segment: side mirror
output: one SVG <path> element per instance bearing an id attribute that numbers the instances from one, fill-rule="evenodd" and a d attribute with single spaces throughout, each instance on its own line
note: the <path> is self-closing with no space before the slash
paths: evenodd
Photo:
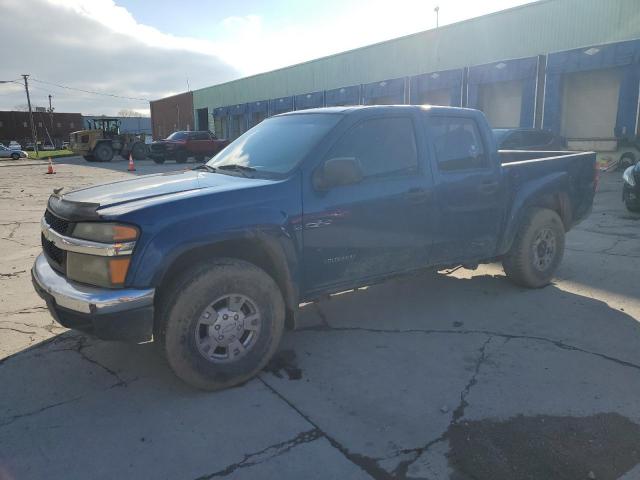
<path id="1" fill-rule="evenodd" d="M 336 157 L 328 160 L 319 168 L 315 172 L 313 179 L 314 187 L 318 190 L 326 190 L 333 187 L 358 183 L 363 180 L 363 173 L 359 161 L 354 157 Z"/>

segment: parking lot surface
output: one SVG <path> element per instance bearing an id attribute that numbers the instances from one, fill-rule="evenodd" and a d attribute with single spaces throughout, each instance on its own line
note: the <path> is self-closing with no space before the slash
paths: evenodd
<path id="1" fill-rule="evenodd" d="M 137 162 L 135 173 L 128 173 L 126 161 L 98 164 L 71 157 L 60 161 L 55 175 L 47 175 L 44 161 L 0 162 L 0 479 L 148 478 L 319 479 L 413 478 L 471 480 L 530 479 L 639 479 L 640 463 L 640 216 L 627 212 L 620 200 L 621 180 L 618 172 L 603 175 L 592 215 L 568 235 L 565 256 L 554 284 L 539 290 L 525 290 L 508 283 L 499 265 L 422 274 L 348 292 L 302 307 L 299 330 L 286 333 L 278 354 L 259 377 L 240 387 L 217 393 L 195 391 L 176 379 L 150 343 L 139 345 L 103 342 L 57 326 L 32 288 L 29 270 L 40 249 L 39 221 L 53 187 L 76 187 L 126 178 L 130 175 L 178 169 L 186 165 Z"/>

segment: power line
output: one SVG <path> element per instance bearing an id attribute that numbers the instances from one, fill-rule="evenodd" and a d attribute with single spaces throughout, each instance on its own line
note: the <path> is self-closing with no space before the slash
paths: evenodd
<path id="1" fill-rule="evenodd" d="M 65 89 L 78 91 L 86 93 L 124 99 L 133 100 L 143 101 L 147 102 L 151 100 L 144 98 L 130 97 L 118 95 L 110 93 L 99 92 L 88 90 L 72 87 L 62 85 L 51 82 L 44 81 L 33 78 L 31 80 L 34 82 L 36 82 L 50 85 Z"/>

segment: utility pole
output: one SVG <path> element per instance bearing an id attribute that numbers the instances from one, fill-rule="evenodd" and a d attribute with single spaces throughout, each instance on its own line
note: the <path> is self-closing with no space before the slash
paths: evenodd
<path id="1" fill-rule="evenodd" d="M 27 97 L 29 116 L 32 135 L 32 139 L 34 144 L 34 150 L 36 154 L 36 157 L 40 157 L 39 156 L 37 141 L 37 133 L 35 127 L 35 123 L 34 123 L 29 91 L 28 84 L 28 80 L 29 74 L 22 74 L 24 81 L 25 89 Z"/>
<path id="2" fill-rule="evenodd" d="M 436 28 L 440 27 L 439 26 L 439 6 L 437 6 L 434 9 L 435 14 L 436 12 Z"/>
<path id="3" fill-rule="evenodd" d="M 50 94 L 48 95 L 49 105 L 49 111 L 51 127 L 51 130 L 53 133 L 54 129 L 54 124 L 53 120 L 54 120 L 53 116 L 52 99 L 52 95 Z"/>

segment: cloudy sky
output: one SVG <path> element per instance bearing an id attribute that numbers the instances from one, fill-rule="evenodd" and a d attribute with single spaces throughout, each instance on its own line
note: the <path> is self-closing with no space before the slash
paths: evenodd
<path id="1" fill-rule="evenodd" d="M 192 0 L 0 0 L 2 19 L 2 54 L 0 64 L 0 81 L 19 81 L 0 84 L 0 110 L 19 108 L 26 104 L 24 87 L 19 84 L 23 73 L 31 74 L 30 87 L 33 106 L 48 106 L 48 94 L 53 95 L 53 106 L 58 111 L 92 114 L 115 114 L 124 108 L 148 114 L 148 99 L 157 99 L 192 88 L 192 90 L 435 27 L 434 6 L 440 5 L 440 26 L 529 2 L 525 0 L 364 0 L 237 0 L 231 2 Z M 136 100 L 84 93 L 72 88 L 141 99 Z"/>

